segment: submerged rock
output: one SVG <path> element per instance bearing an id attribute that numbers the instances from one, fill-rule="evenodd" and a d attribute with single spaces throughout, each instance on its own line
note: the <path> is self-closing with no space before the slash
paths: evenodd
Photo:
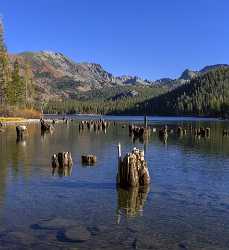
<path id="1" fill-rule="evenodd" d="M 34 229 L 39 229 L 54 230 L 63 229 L 75 226 L 76 224 L 76 222 L 68 219 L 58 218 L 53 218 L 55 219 L 43 220 L 36 224 L 31 225 L 31 228 Z"/>
<path id="2" fill-rule="evenodd" d="M 25 232 L 15 231 L 11 231 L 13 232 L 9 232 L 2 235 L 1 240 L 1 244 L 6 244 L 6 245 L 10 244 L 10 249 L 14 249 L 13 248 L 14 244 L 16 244 L 19 250 L 20 249 L 25 248 L 29 248 L 30 246 L 38 241 L 30 232 Z M 11 247 L 12 245 L 12 248 Z"/>
<path id="3" fill-rule="evenodd" d="M 81 226 L 77 226 L 69 229 L 64 232 L 64 236 L 65 240 L 73 242 L 83 242 L 89 240 L 91 235 L 89 231 L 83 226 L 79 225 Z"/>

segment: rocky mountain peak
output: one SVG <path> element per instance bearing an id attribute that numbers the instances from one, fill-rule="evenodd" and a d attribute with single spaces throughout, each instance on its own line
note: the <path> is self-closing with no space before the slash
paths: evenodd
<path id="1" fill-rule="evenodd" d="M 182 74 L 179 79 L 184 80 L 190 80 L 197 76 L 198 73 L 195 71 L 191 71 L 193 70 L 186 69 Z"/>

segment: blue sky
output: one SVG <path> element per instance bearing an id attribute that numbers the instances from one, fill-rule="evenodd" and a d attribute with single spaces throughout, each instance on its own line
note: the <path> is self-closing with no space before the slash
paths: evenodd
<path id="1" fill-rule="evenodd" d="M 185 68 L 199 69 L 207 65 L 219 63 L 229 63 L 229 0 L 79 0 L 21 0 L 15 1 L 1 0 L 0 13 L 4 18 L 6 42 L 9 51 L 13 53 L 25 51 L 32 51 L 49 50 L 62 52 L 78 62 L 86 61 L 99 63 L 107 70 L 116 75 L 128 74 L 150 79 L 156 79 L 164 77 L 178 77 Z"/>

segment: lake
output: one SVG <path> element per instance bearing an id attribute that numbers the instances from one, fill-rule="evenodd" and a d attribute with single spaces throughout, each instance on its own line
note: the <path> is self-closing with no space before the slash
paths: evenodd
<path id="1" fill-rule="evenodd" d="M 229 122 L 215 119 L 181 118 L 172 118 L 150 117 L 149 125 L 157 128 L 165 124 L 175 128 L 180 125 L 198 127 L 202 126 L 211 128 L 211 136 L 207 138 L 199 138 L 189 134 L 178 138 L 176 133 L 169 135 L 167 143 L 162 142 L 156 133 L 152 133 L 148 140 L 142 143 L 136 139 L 135 143 L 129 136 L 127 122 L 134 122 L 141 123 L 144 117 L 104 117 L 111 120 L 119 121 L 114 126 L 113 121 L 105 133 L 85 130 L 80 132 L 78 128 L 79 120 L 88 118 L 98 119 L 100 116 L 73 116 L 74 120 L 68 124 L 56 123 L 54 133 L 41 135 L 40 127 L 37 123 L 29 125 L 25 141 L 16 142 L 15 126 L 8 126 L 0 136 L 0 249 L 170 249 L 229 249 L 229 137 L 222 137 L 222 129 L 229 129 Z M 136 147 L 144 149 L 151 177 L 151 184 L 146 190 L 136 189 L 125 190 L 116 187 L 117 161 L 117 145 L 120 141 L 123 155 Z M 64 172 L 52 169 L 50 162 L 52 154 L 63 151 L 71 151 L 74 164 L 72 168 Z M 81 164 L 81 155 L 85 153 L 94 153 L 97 157 L 97 163 L 93 166 L 85 166 Z"/>

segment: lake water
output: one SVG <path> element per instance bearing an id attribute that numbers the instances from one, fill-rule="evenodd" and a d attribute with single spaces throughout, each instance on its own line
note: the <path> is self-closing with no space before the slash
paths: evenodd
<path id="1" fill-rule="evenodd" d="M 67 125 L 62 123 L 56 123 L 54 133 L 41 136 L 40 126 L 35 124 L 28 126 L 28 134 L 23 142 L 16 142 L 15 126 L 9 126 L 0 136 L 0 249 L 179 249 L 229 249 L 229 137 L 222 137 L 222 129 L 229 129 L 229 122 L 210 119 L 178 118 L 151 118 L 149 124 L 156 127 L 166 124 L 173 127 L 180 125 L 197 127 L 202 126 L 211 128 L 211 138 L 197 138 L 189 134 L 180 138 L 175 134 L 170 134 L 166 145 L 160 140 L 156 134 L 152 133 L 148 141 L 143 144 L 138 141 L 133 142 L 128 133 L 128 127 L 123 124 L 128 121 L 130 117 L 109 117 L 109 119 L 122 120 L 124 121 L 110 126 L 106 133 L 98 133 L 85 130 L 80 133 L 78 129 L 78 121 L 71 122 Z M 151 177 L 151 186 L 143 190 L 133 189 L 128 191 L 116 188 L 117 158 L 117 145 L 120 141 L 123 155 L 134 147 L 144 148 Z M 71 151 L 74 162 L 74 166 L 64 173 L 59 171 L 52 172 L 50 164 L 52 154 L 62 151 Z M 82 165 L 80 158 L 83 153 L 92 153 L 97 155 L 97 165 L 88 167 Z M 134 121 L 141 122 L 142 117 L 133 117 Z"/>

